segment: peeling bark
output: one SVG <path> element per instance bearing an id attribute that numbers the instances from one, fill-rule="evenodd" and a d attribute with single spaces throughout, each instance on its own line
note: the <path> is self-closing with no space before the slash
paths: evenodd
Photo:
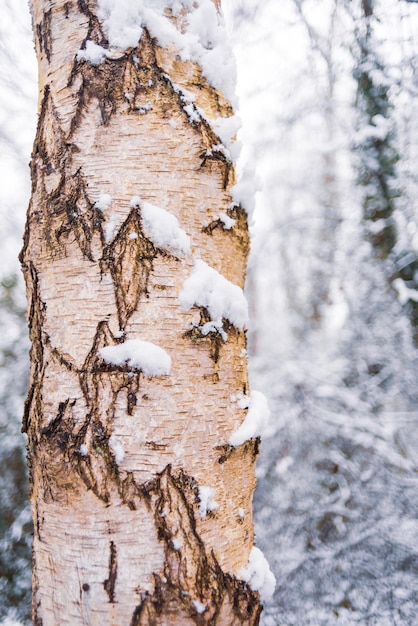
<path id="1" fill-rule="evenodd" d="M 31 381 L 22 426 L 27 433 L 34 522 L 33 620 L 35 625 L 78 624 L 257 624 L 260 612 L 259 596 L 237 577 L 253 545 L 252 499 L 257 441 L 251 441 L 235 449 L 225 443 L 246 417 L 230 395 L 248 392 L 245 333 L 224 320 L 227 342 L 215 330 L 204 337 L 197 328 L 210 319 L 206 309 L 181 310 L 178 296 L 198 257 L 203 259 L 231 281 L 243 288 L 248 247 L 247 218 L 241 207 L 231 207 L 230 187 L 234 182 L 234 166 L 224 154 L 211 149 L 220 143 L 210 121 L 233 114 L 229 103 L 205 81 L 200 68 L 159 47 L 153 35 L 145 30 L 137 48 L 114 54 L 96 66 L 76 56 L 89 40 L 107 48 L 108 42 L 92 0 L 33 0 L 34 33 L 40 68 L 39 122 L 32 157 L 32 191 L 21 258 L 27 285 L 31 341 Z M 128 339 L 142 339 L 166 350 L 172 358 L 171 375 L 148 377 L 136 365 L 105 363 L 99 349 L 122 344 Z M 177 256 L 160 247 L 143 231 L 141 202 L 155 203 L 175 215 L 192 242 L 192 253 Z M 203 485 L 214 487 L 219 508 L 202 518 L 199 514 L 198 488 Z M 185 109 L 184 89 L 196 95 L 196 108 L 191 120 Z M 218 217 L 221 210 L 236 221 L 228 231 Z M 103 193 L 112 198 L 107 209 L 98 201 Z"/>

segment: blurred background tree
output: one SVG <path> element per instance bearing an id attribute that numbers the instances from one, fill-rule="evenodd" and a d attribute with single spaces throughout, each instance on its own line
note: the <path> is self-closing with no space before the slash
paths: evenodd
<path id="1" fill-rule="evenodd" d="M 25 318 L 26 300 L 17 255 L 20 248 L 30 188 L 28 163 L 35 130 L 36 116 L 36 66 L 32 40 L 29 10 L 25 0 L 5 0 L 0 7 L 0 229 L 1 235 L 0 260 L 0 510 L 0 622 L 11 625 L 14 619 L 26 624 L 30 616 L 31 576 L 30 565 L 31 559 L 32 524 L 28 502 L 28 489 L 25 450 L 26 438 L 20 433 L 24 398 L 27 390 L 29 369 L 28 364 L 29 344 Z"/>

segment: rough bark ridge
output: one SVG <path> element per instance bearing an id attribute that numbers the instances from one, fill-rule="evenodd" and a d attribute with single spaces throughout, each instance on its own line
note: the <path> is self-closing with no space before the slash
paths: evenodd
<path id="1" fill-rule="evenodd" d="M 35 532 L 34 541 L 34 625 L 79 624 L 257 624 L 260 611 L 259 596 L 236 578 L 253 545 L 252 498 L 257 441 L 250 441 L 236 449 L 225 444 L 246 414 L 230 397 L 248 393 L 244 332 L 224 320 L 227 342 L 216 329 L 204 336 L 199 327 L 210 319 L 205 308 L 180 309 L 178 296 L 199 257 L 235 284 L 243 286 L 248 242 L 245 212 L 232 204 L 229 189 L 235 178 L 233 169 L 209 121 L 231 115 L 231 108 L 219 93 L 207 85 L 197 65 L 180 62 L 173 52 L 159 48 L 151 33 L 145 31 L 136 49 L 112 53 L 98 66 L 76 56 L 89 40 L 109 49 L 93 0 L 33 0 L 33 22 L 40 69 L 39 124 L 32 157 L 32 194 L 21 257 L 28 288 L 32 378 L 22 426 L 27 433 Z M 137 367 L 105 363 L 98 350 L 138 337 L 164 348 L 172 358 L 171 374 L 149 378 Z M 144 227 L 141 210 L 144 200 L 173 213 L 191 240 L 191 253 L 181 253 L 153 241 Z M 211 486 L 218 507 L 199 515 L 199 488 Z M 235 219 L 234 227 L 226 230 L 220 211 Z M 195 95 L 194 106 L 185 91 Z"/>

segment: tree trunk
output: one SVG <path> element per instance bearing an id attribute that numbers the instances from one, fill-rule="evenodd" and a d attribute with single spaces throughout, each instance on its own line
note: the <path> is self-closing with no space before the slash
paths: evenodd
<path id="1" fill-rule="evenodd" d="M 175 49 L 160 47 L 151 29 L 144 28 L 136 48 L 112 48 L 94 0 L 33 0 L 33 19 L 40 79 L 39 124 L 32 157 L 32 194 L 21 258 L 27 283 L 31 340 L 31 384 L 25 411 L 34 528 L 33 617 L 34 625 L 81 624 L 115 625 L 182 624 L 257 624 L 260 612 L 259 594 L 240 578 L 253 546 L 252 494 L 258 441 L 254 438 L 232 447 L 228 442 L 246 416 L 245 402 L 238 401 L 248 393 L 245 347 L 245 307 L 242 293 L 248 244 L 246 213 L 231 201 L 230 187 L 235 183 L 232 163 L 213 127 L 234 114 L 229 103 L 205 78 L 197 63 L 182 59 Z M 181 32 L 188 14 L 167 12 L 165 19 Z"/>

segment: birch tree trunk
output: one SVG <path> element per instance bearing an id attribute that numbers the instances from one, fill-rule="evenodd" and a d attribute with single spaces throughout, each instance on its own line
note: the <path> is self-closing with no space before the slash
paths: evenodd
<path id="1" fill-rule="evenodd" d="M 21 259 L 27 283 L 31 340 L 31 384 L 25 411 L 34 528 L 33 621 L 36 626 L 60 625 L 258 624 L 260 595 L 241 579 L 253 546 L 252 494 L 258 441 L 255 437 L 233 447 L 228 442 L 246 418 L 247 383 L 245 321 L 241 300 L 248 246 L 246 213 L 230 200 L 235 170 L 213 127 L 234 114 L 226 98 L 206 81 L 199 66 L 174 49 L 161 47 L 150 29 L 144 28 L 137 46 L 122 50 L 111 46 L 94 0 L 33 0 L 33 21 L 39 65 L 39 123 L 31 162 L 33 186 Z M 166 18 L 181 34 L 188 13 L 166 10 Z M 241 314 L 230 313 L 238 299 L 241 303 Z M 221 295 L 221 308 L 216 311 L 216 295 Z"/>

